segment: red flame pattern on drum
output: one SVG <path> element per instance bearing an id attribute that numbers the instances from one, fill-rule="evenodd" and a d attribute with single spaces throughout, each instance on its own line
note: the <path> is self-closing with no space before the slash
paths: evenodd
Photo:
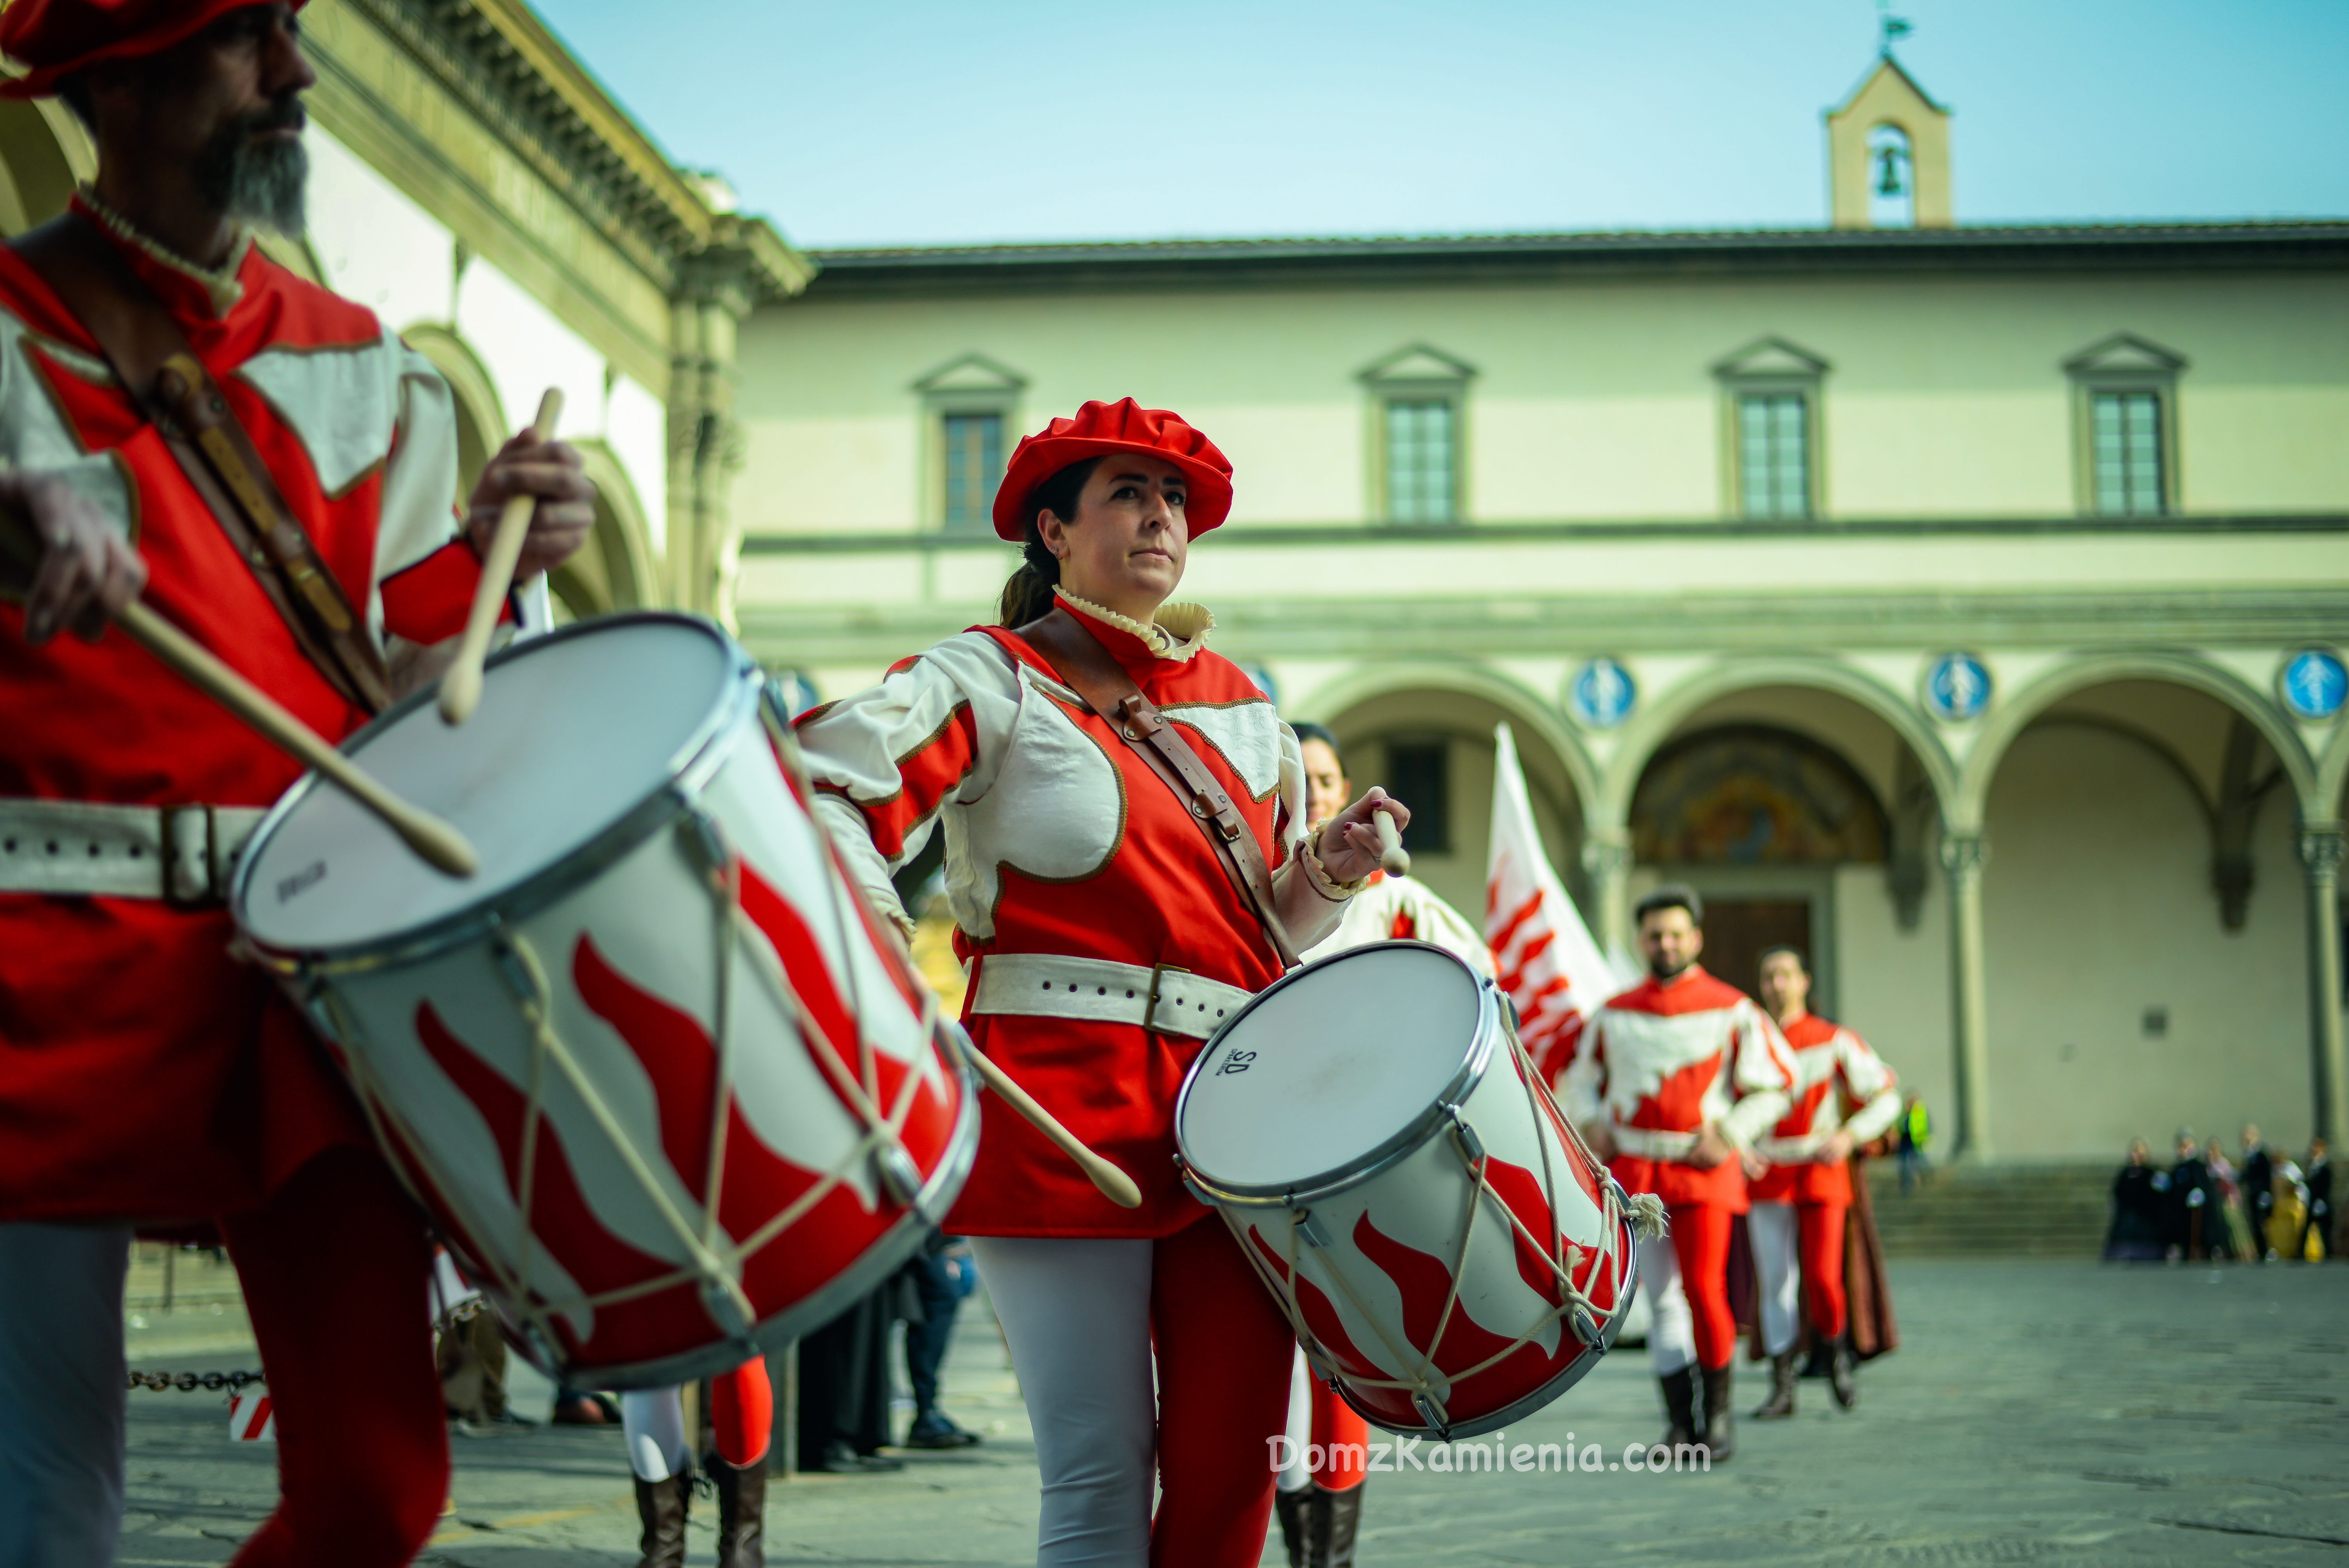
<path id="1" fill-rule="evenodd" d="M 672 1265 L 627 1245 L 596 1219 L 581 1191 L 554 1123 L 542 1116 L 535 1138 L 530 1226 L 540 1243 L 589 1295 L 626 1286 L 671 1272 Z M 416 1023 L 419 1037 L 430 1056 L 481 1115 L 499 1148 L 509 1186 L 518 1203 L 526 1102 L 523 1094 L 451 1033 L 429 1001 L 419 1004 Z M 619 1362 L 666 1353 L 673 1347 L 675 1312 L 667 1291 L 597 1308 L 591 1343 L 583 1346 L 560 1316 L 552 1325 L 569 1353 L 607 1362 Z"/>

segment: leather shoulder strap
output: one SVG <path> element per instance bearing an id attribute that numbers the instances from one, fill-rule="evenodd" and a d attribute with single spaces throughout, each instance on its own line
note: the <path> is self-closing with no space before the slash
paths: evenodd
<path id="1" fill-rule="evenodd" d="M 156 425 L 174 459 L 292 631 L 302 651 L 345 698 L 370 713 L 381 712 L 390 702 L 389 678 L 380 654 L 243 429 L 170 315 L 90 221 L 71 211 L 12 241 L 13 247 L 88 331 L 141 413 Z"/>
<path id="2" fill-rule="evenodd" d="M 1043 616 L 1014 630 L 1015 634 L 1043 657 L 1093 712 L 1106 719 L 1123 740 L 1167 785 L 1206 836 L 1242 902 L 1253 909 L 1271 947 L 1285 968 L 1301 962 L 1278 914 L 1271 881 L 1261 850 L 1228 793 L 1171 723 L 1167 722 L 1106 648 L 1075 618 L 1057 605 Z"/>

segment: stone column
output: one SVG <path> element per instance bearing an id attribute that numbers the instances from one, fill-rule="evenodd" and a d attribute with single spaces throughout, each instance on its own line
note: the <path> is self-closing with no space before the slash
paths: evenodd
<path id="1" fill-rule="evenodd" d="M 668 573 L 671 601 L 677 607 L 710 615 L 731 631 L 740 535 L 731 518 L 729 491 L 744 456 L 741 435 L 734 418 L 737 328 L 754 301 L 749 257 L 740 250 L 713 248 L 688 260 L 680 268 L 678 294 L 672 301 L 672 355 L 668 419 L 669 451 Z"/>
<path id="2" fill-rule="evenodd" d="M 2336 1145 L 2349 1131 L 2349 1051 L 2344 1051 L 2340 882 L 2344 850 L 2344 827 L 2339 821 L 2302 823 L 2296 843 L 2303 867 L 2309 903 L 2309 970 L 2314 1131 Z"/>
<path id="3" fill-rule="evenodd" d="M 1636 952 L 1638 947 L 1630 925 L 1627 889 L 1628 874 L 1632 863 L 1630 836 L 1628 829 L 1588 828 L 1581 851 L 1594 907 L 1588 913 L 1599 942 L 1606 951 Z"/>
<path id="4" fill-rule="evenodd" d="M 1982 869 L 1989 854 L 1986 839 L 1981 829 L 1943 829 L 1939 853 L 1949 882 L 1951 922 L 1951 994 L 1957 1132 L 1953 1153 L 1973 1163 L 1986 1162 L 1992 1155 L 1988 1116 L 1988 1051 L 1983 928 L 1981 893 Z"/>

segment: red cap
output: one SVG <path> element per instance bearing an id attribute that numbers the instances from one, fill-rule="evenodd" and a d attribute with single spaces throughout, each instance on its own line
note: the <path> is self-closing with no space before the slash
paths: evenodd
<path id="1" fill-rule="evenodd" d="M 1219 525 L 1227 516 L 1232 502 L 1231 463 L 1210 440 L 1173 412 L 1142 408 L 1129 397 L 1111 405 L 1095 400 L 1083 403 L 1074 418 L 1054 418 L 1044 431 L 1023 438 L 1013 454 L 994 503 L 993 517 L 998 536 L 1017 543 L 1024 539 L 1033 490 L 1060 469 L 1092 457 L 1116 452 L 1141 453 L 1170 461 L 1183 470 L 1190 484 L 1185 509 L 1188 531 L 1193 538 Z"/>
<path id="2" fill-rule="evenodd" d="M 11 0 L 0 13 L 0 51 L 28 68 L 26 77 L 0 83 L 0 98 L 25 99 L 54 95 L 60 81 L 102 61 L 131 58 L 160 52 L 196 35 L 225 14 L 262 2 L 258 0 Z M 288 0 L 296 12 L 307 1 Z"/>

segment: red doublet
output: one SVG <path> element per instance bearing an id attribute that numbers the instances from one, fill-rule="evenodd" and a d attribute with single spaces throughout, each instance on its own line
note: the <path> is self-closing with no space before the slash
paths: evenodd
<path id="1" fill-rule="evenodd" d="M 1791 1075 L 1778 1032 L 1761 1009 L 1741 992 L 1692 965 L 1671 981 L 1648 980 L 1608 1002 L 1583 1033 L 1568 1078 L 1568 1100 L 1579 1120 L 1604 1113 L 1624 1145 L 1644 1142 L 1646 1133 L 1684 1140 L 1716 1125 L 1735 1143 L 1747 1142 L 1785 1103 Z M 1744 1179 L 1736 1157 L 1704 1170 L 1672 1155 L 1625 1148 L 1609 1166 L 1630 1192 L 1656 1192 L 1671 1208 L 1702 1204 L 1742 1214 L 1748 1204 Z"/>
<path id="2" fill-rule="evenodd" d="M 1885 1130 L 1873 1124 L 1885 1106 L 1897 1111 L 1898 1101 L 1881 1099 L 1895 1088 L 1895 1076 L 1855 1034 L 1831 1021 L 1807 1012 L 1781 1027 L 1793 1057 L 1795 1085 L 1793 1108 L 1772 1130 L 1773 1140 L 1822 1139 L 1847 1126 L 1847 1115 L 1862 1106 L 1878 1114 L 1854 1117 L 1848 1124 L 1857 1142 L 1864 1142 Z M 1772 1163 L 1764 1174 L 1749 1184 L 1752 1202 L 1849 1206 L 1853 1200 L 1848 1161 L 1789 1161 Z"/>
<path id="3" fill-rule="evenodd" d="M 1170 967 L 1257 992 L 1282 973 L 1259 927 L 1188 810 L 1101 718 L 1076 704 L 1042 657 L 1009 630 L 984 626 L 900 665 L 876 692 L 802 716 L 800 732 L 821 786 L 854 807 L 879 855 L 895 864 L 949 798 L 988 780 L 959 826 L 948 820 L 947 870 L 992 885 L 958 914 L 957 950 L 972 962 L 972 1001 L 990 954 L 1042 954 Z M 1122 1210 L 1099 1194 L 1076 1165 L 996 1096 L 984 1097 L 978 1163 L 945 1229 L 970 1235 L 1163 1238 L 1195 1222 L 1202 1212 L 1174 1172 L 1174 1100 L 1204 1040 L 1115 1022 L 966 1011 L 974 1042 L 1083 1141 L 1130 1174 L 1144 1194 L 1139 1210 Z M 1063 602 L 1187 740 L 1234 799 L 1274 869 L 1285 861 L 1285 814 L 1276 758 L 1281 726 L 1260 691 L 1237 665 L 1204 649 L 1182 659 L 1157 656 L 1136 636 Z M 874 744 L 895 758 L 894 778 L 865 784 L 875 799 L 836 782 L 855 727 L 892 716 Z M 1017 720 L 994 717 L 993 683 L 1019 708 Z"/>
<path id="4" fill-rule="evenodd" d="M 231 958 L 232 923 L 222 909 L 182 910 L 154 900 L 0 893 L 0 1220 L 192 1219 L 252 1208 L 317 1152 L 367 1136 L 335 1072 L 265 975 Z M 366 311 L 295 277 L 248 246 L 231 283 L 214 285 L 115 238 L 206 366 L 353 606 L 372 611 L 381 631 L 425 643 L 459 629 L 479 571 L 470 548 L 451 542 L 450 499 L 453 445 L 445 387 Z M 94 344 L 13 251 L 0 247 L 0 458 L 28 469 L 59 469 L 133 539 L 150 573 L 145 601 L 322 734 L 339 738 L 364 720 L 314 668 L 161 442 L 107 371 Z M 140 805 L 267 806 L 301 770 L 119 633 L 90 645 L 63 634 L 36 649 L 23 642 L 21 607 L 0 604 L 0 681 L 9 720 L 0 735 L 0 796 Z"/>

